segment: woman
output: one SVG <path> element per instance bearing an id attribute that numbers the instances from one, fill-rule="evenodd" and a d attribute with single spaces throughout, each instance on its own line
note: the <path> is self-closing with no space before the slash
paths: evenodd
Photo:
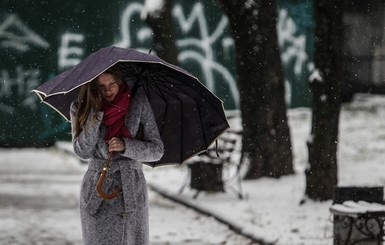
<path id="1" fill-rule="evenodd" d="M 149 243 L 148 218 L 148 209 L 147 188 L 140 161 L 157 161 L 163 156 L 163 146 L 151 108 L 146 96 L 139 92 L 131 97 L 131 90 L 123 80 L 120 71 L 116 65 L 100 75 L 91 82 L 81 87 L 77 101 L 73 102 L 71 106 L 71 115 L 73 146 L 76 154 L 83 159 L 89 159 L 88 169 L 83 179 L 80 197 L 80 211 L 84 244 L 103 244 L 114 245 L 121 244 L 140 245 Z M 104 192 L 111 193 L 115 186 L 120 186 L 121 192 L 114 198 L 109 200 L 100 198 L 96 191 L 97 182 L 104 164 L 110 153 L 112 153 L 112 160 L 103 187 Z"/>

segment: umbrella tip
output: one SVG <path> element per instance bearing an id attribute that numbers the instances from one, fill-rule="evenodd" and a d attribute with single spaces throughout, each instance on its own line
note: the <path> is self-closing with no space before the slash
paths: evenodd
<path id="1" fill-rule="evenodd" d="M 151 54 L 152 50 L 152 48 L 150 48 L 148 52 L 148 54 Z"/>

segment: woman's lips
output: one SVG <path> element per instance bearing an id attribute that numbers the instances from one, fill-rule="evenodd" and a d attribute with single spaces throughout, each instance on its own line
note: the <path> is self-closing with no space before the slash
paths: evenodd
<path id="1" fill-rule="evenodd" d="M 106 94 L 105 99 L 109 100 L 113 99 L 114 96 L 112 95 L 107 95 Z"/>

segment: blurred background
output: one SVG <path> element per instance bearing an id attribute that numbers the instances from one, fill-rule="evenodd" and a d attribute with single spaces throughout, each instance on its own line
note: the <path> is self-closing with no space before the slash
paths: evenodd
<path id="1" fill-rule="evenodd" d="M 146 15 L 154 6 L 142 0 L 116 1 L 107 3 L 103 1 L 63 1 L 3 0 L 0 4 L 0 117 L 1 123 L 0 146 L 5 147 L 32 146 L 50 146 L 57 140 L 69 139 L 69 124 L 47 106 L 40 103 L 38 98 L 30 91 L 57 74 L 74 65 L 99 48 L 112 45 L 135 48 L 147 52 L 154 47 L 154 33 Z M 239 109 L 239 102 L 235 46 L 233 38 L 230 32 L 228 20 L 217 1 L 190 1 L 174 0 L 170 8 L 174 26 L 178 61 L 181 66 L 196 76 L 223 100 L 226 109 Z M 385 93 L 385 88 L 383 63 L 385 50 L 382 41 L 384 33 L 384 7 L 382 1 L 372 1 L 365 3 L 357 1 L 344 1 L 344 21 L 346 41 L 344 49 L 346 79 L 342 89 L 343 99 L 349 101 L 356 92 Z M 300 107 L 309 107 L 311 103 L 311 93 L 308 83 L 309 77 L 314 67 L 313 61 L 314 45 L 314 2 L 309 0 L 277 0 L 278 19 L 277 28 L 286 89 L 286 101 L 291 108 Z"/>

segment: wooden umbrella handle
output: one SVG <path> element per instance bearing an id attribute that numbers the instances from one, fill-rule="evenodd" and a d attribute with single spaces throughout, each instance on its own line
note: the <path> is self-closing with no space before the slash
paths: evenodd
<path id="1" fill-rule="evenodd" d="M 106 177 L 108 171 L 109 165 L 110 162 L 112 158 L 113 152 L 111 152 L 103 168 L 97 183 L 96 188 L 99 197 L 100 197 L 104 199 L 112 199 L 116 197 L 119 193 L 120 191 L 120 187 L 116 185 L 114 191 L 110 194 L 104 193 L 102 189 L 105 177 Z"/>

